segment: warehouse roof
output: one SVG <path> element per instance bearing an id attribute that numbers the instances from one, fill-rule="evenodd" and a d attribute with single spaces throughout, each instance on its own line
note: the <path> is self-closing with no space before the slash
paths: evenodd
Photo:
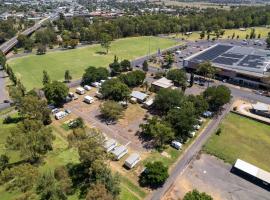
<path id="1" fill-rule="evenodd" d="M 255 166 L 240 159 L 237 159 L 236 163 L 235 163 L 234 167 L 240 170 L 257 178 L 265 182 L 270 183 L 270 173 Z"/>
<path id="2" fill-rule="evenodd" d="M 244 73 L 258 76 L 262 77 L 267 71 L 270 72 L 270 51 L 268 50 L 259 49 L 251 47 L 238 46 L 229 44 L 217 44 L 208 48 L 203 51 L 193 55 L 184 60 L 190 61 L 196 63 L 200 63 L 206 61 L 210 61 L 216 66 L 224 69 L 233 70 Z"/>

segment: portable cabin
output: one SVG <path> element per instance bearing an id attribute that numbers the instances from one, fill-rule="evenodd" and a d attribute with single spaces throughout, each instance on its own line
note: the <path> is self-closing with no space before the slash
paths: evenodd
<path id="1" fill-rule="evenodd" d="M 132 153 L 125 161 L 124 165 L 130 169 L 134 167 L 140 160 L 141 159 L 139 154 L 135 153 Z"/>
<path id="2" fill-rule="evenodd" d="M 128 153 L 128 149 L 124 146 L 123 145 L 116 147 L 112 152 L 112 153 L 114 156 L 116 160 L 120 160 L 124 155 Z"/>
<path id="3" fill-rule="evenodd" d="M 85 92 L 84 88 L 80 87 L 79 87 L 77 88 L 76 89 L 76 93 L 80 95 L 86 94 L 85 93 Z"/>
<path id="4" fill-rule="evenodd" d="M 116 140 L 112 139 L 108 139 L 110 140 L 105 141 L 104 147 L 107 153 L 108 152 L 109 152 L 113 150 L 117 145 L 117 144 Z"/>
<path id="5" fill-rule="evenodd" d="M 93 97 L 86 95 L 84 98 L 84 102 L 90 104 L 94 102 L 94 101 Z"/>

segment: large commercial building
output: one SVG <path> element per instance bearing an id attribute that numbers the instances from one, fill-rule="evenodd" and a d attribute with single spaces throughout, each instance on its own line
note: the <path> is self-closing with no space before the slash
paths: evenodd
<path id="1" fill-rule="evenodd" d="M 188 70 L 196 70 L 199 64 L 206 61 L 210 61 L 217 69 L 217 75 L 221 78 L 227 79 L 238 84 L 256 88 L 261 87 L 270 87 L 270 85 L 265 82 L 265 78 L 270 76 L 270 51 L 251 47 L 241 46 L 237 46 L 229 44 L 217 44 L 210 47 L 187 58 L 183 62 L 183 66 Z"/>

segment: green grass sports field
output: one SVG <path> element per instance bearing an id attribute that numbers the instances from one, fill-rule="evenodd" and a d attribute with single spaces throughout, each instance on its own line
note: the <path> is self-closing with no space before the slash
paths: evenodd
<path id="1" fill-rule="evenodd" d="M 270 171 L 270 157 L 265 155 L 270 155 L 270 126 L 235 114 L 230 113 L 225 119 L 220 126 L 222 130 L 221 134 L 219 136 L 215 134 L 210 138 L 204 148 L 205 151 L 222 159 L 226 162 L 233 164 L 236 160 L 238 158 L 251 163 L 265 170 Z"/>
<path id="2" fill-rule="evenodd" d="M 158 49 L 164 49 L 178 44 L 174 40 L 155 37 L 132 37 L 130 38 L 120 39 L 112 42 L 111 47 L 107 55 L 100 53 L 106 51 L 98 44 L 76 49 L 53 52 L 49 52 L 44 55 L 37 55 L 33 54 L 28 56 L 9 60 L 8 64 L 12 67 L 18 78 L 20 78 L 28 90 L 34 88 L 42 87 L 42 73 L 45 69 L 49 74 L 52 80 L 63 80 L 65 70 L 70 70 L 73 79 L 79 79 L 82 75 L 84 71 L 88 66 L 107 67 L 113 61 L 114 55 L 118 56 L 119 60 L 126 59 L 131 60 L 146 55 L 150 52 L 151 53 L 157 52 Z"/>

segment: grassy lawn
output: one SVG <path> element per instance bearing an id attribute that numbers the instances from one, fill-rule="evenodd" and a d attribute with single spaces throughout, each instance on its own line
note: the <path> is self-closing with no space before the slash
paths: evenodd
<path id="1" fill-rule="evenodd" d="M 149 49 L 151 53 L 157 52 L 158 48 L 163 49 L 176 45 L 177 43 L 173 40 L 156 37 L 134 37 L 130 38 L 120 39 L 112 42 L 110 50 L 107 56 L 99 52 L 104 52 L 104 51 L 99 44 L 76 49 L 54 52 L 50 52 L 45 55 L 40 56 L 34 54 L 24 57 L 8 60 L 9 65 L 13 68 L 18 78 L 20 78 L 28 90 L 33 88 L 42 87 L 42 71 L 46 70 L 49 74 L 52 80 L 63 80 L 65 70 L 70 70 L 73 79 L 77 79 L 81 77 L 84 71 L 88 66 L 107 67 L 113 60 L 115 54 L 121 59 L 127 59 L 131 60 L 148 54 Z"/>
<path id="2" fill-rule="evenodd" d="M 244 160 L 253 164 L 265 170 L 270 171 L 270 157 L 268 156 L 270 153 L 270 126 L 258 122 L 238 115 L 230 113 L 224 120 L 221 125 L 222 132 L 219 136 L 215 134 L 209 139 L 204 148 L 206 152 L 214 155 L 226 162 L 233 164 L 237 158 Z"/>
<path id="3" fill-rule="evenodd" d="M 225 29 L 225 32 L 221 39 L 227 39 L 232 37 L 233 33 L 235 33 L 235 38 L 233 39 L 236 39 L 237 35 L 239 35 L 239 39 L 245 39 L 247 34 L 249 34 L 250 36 L 251 28 L 247 28 L 245 31 L 241 31 L 238 29 Z M 172 34 L 171 36 L 175 38 L 183 38 L 192 41 L 199 40 L 200 38 L 200 32 L 193 32 L 192 34 L 188 36 L 180 34 Z M 255 29 L 256 37 L 260 34 L 261 34 L 261 38 L 266 38 L 268 34 L 269 31 L 270 33 L 270 29 L 265 27 L 256 27 Z M 211 34 L 210 39 L 211 39 L 216 36 L 212 35 Z M 205 36 L 205 40 L 207 37 L 208 36 Z"/>

